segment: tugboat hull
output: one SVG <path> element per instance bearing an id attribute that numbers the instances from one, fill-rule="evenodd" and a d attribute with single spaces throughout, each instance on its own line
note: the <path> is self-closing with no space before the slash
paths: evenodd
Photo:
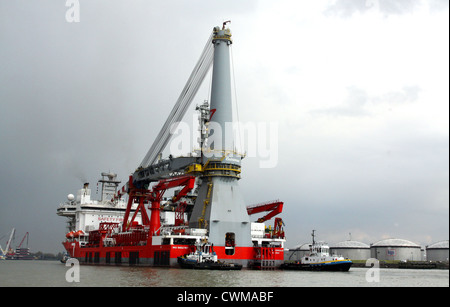
<path id="1" fill-rule="evenodd" d="M 189 269 L 210 270 L 241 270 L 243 265 L 231 263 L 214 262 L 212 261 L 199 262 L 187 259 L 183 257 L 178 257 L 178 262 L 181 268 Z"/>
<path id="2" fill-rule="evenodd" d="M 294 270 L 317 271 L 340 271 L 344 272 L 349 271 L 349 270 L 352 265 L 352 261 L 339 261 L 335 262 L 321 263 L 313 264 L 291 263 L 287 263 L 283 264 L 280 268 L 284 270 Z"/>

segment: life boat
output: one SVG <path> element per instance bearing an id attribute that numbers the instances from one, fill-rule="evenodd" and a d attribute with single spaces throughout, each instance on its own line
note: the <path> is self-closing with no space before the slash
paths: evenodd
<path id="1" fill-rule="evenodd" d="M 74 239 L 75 238 L 78 238 L 80 236 L 84 234 L 85 233 L 81 230 L 79 230 L 73 234 Z"/>

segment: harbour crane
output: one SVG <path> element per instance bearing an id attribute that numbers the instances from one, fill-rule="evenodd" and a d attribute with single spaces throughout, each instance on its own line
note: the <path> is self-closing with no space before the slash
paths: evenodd
<path id="1" fill-rule="evenodd" d="M 5 250 L 2 249 L 2 252 L 4 256 L 6 256 L 10 249 L 11 245 L 11 243 L 13 239 L 15 232 L 15 228 L 12 228 L 9 239 L 8 239 Z"/>
<path id="2" fill-rule="evenodd" d="M 22 245 L 24 242 L 25 238 L 27 238 L 27 248 L 28 246 L 28 242 L 29 232 L 26 232 L 26 233 L 18 246 L 17 249 L 20 249 Z"/>

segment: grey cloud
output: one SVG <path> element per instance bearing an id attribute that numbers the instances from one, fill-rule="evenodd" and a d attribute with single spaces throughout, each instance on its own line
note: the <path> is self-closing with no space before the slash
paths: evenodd
<path id="1" fill-rule="evenodd" d="M 0 206 L 0 233 L 6 233 L 14 226 L 18 231 L 31 232 L 33 251 L 61 252 L 61 237 L 64 232 L 64 220 L 55 214 L 57 206 L 70 193 L 75 193 L 85 180 L 94 185 L 101 171 L 113 171 L 124 181 L 134 171 L 150 146 L 183 87 L 213 27 L 228 19 L 234 23 L 257 8 L 257 1 L 229 1 L 226 6 L 209 1 L 172 1 L 168 2 L 150 1 L 80 1 L 80 23 L 68 23 L 65 19 L 67 8 L 64 1 L 18 1 L 0 1 Z"/>
<path id="2" fill-rule="evenodd" d="M 417 101 L 420 91 L 420 87 L 416 85 L 414 86 L 404 86 L 401 90 L 388 92 L 379 96 L 376 96 L 371 99 L 374 103 L 382 103 L 384 102 L 390 104 L 397 104 L 412 103 Z"/>
<path id="3" fill-rule="evenodd" d="M 329 15 L 334 15 L 345 18 L 351 17 L 355 12 L 364 13 L 370 11 L 376 10 L 385 15 L 396 15 L 408 13 L 412 12 L 415 8 L 419 6 L 422 0 L 401 0 L 397 1 L 385 0 L 356 0 L 352 1 L 344 0 L 338 0 L 329 6 L 324 12 L 324 14 Z"/>
<path id="4" fill-rule="evenodd" d="M 449 1 L 447 0 L 429 0 L 430 9 L 433 11 L 437 11 L 448 10 L 449 8 Z"/>
<path id="5" fill-rule="evenodd" d="M 370 107 L 371 104 L 386 104 L 387 107 L 409 103 L 414 103 L 418 98 L 420 91 L 420 87 L 416 85 L 411 86 L 405 86 L 401 89 L 376 95 L 369 95 L 365 90 L 355 86 L 347 87 L 347 97 L 340 106 L 329 108 L 317 109 L 310 111 L 311 114 L 320 115 L 343 116 L 355 117 L 358 116 L 371 116 Z"/>
<path id="6" fill-rule="evenodd" d="M 142 159 L 171 109 L 198 58 L 211 28 L 228 19 L 232 20 L 231 26 L 236 35 L 236 48 L 249 48 L 238 37 L 244 37 L 257 27 L 263 30 L 271 24 L 255 24 L 259 1 L 230 1 L 225 5 L 211 1 L 81 1 L 81 23 L 71 25 L 65 21 L 65 1 L 17 1 L 0 1 L 0 234 L 8 233 L 13 226 L 21 233 L 30 231 L 32 251 L 62 252 L 61 240 L 65 229 L 64 220 L 55 214 L 56 207 L 70 193 L 75 193 L 83 181 L 90 181 L 93 187 L 101 171 L 114 171 L 123 182 Z M 283 218 L 289 228 L 289 240 L 299 233 L 309 234 L 311 223 L 320 228 L 343 229 L 335 224 L 339 216 L 324 217 L 330 208 L 345 208 L 342 203 L 355 203 L 343 211 L 349 222 L 362 215 L 361 224 L 368 224 L 367 216 L 371 214 L 370 210 L 354 210 L 369 194 L 378 196 L 386 177 L 396 175 L 398 186 L 405 185 L 407 190 L 419 193 L 416 185 L 428 190 L 443 182 L 448 190 L 448 171 L 442 176 L 443 169 L 448 169 L 448 135 L 436 146 L 414 139 L 407 145 L 394 140 L 401 147 L 397 150 L 390 144 L 374 142 L 394 131 L 403 131 L 404 135 L 421 135 L 421 131 L 413 132 L 401 122 L 398 127 L 393 127 L 376 135 L 348 141 L 339 137 L 327 138 L 313 132 L 307 136 L 302 135 L 279 143 L 279 168 L 260 170 L 257 162 L 243 168 L 243 178 L 240 183 L 249 203 L 279 198 L 286 202 Z M 411 84 L 390 92 L 373 94 L 358 86 L 347 87 L 347 96 L 334 108 L 311 111 L 315 116 L 371 116 L 371 104 L 388 105 L 415 103 L 421 93 L 420 85 Z M 278 108 L 277 101 L 291 99 L 283 91 L 266 82 L 265 74 L 274 73 L 260 69 L 265 73 L 242 71 L 236 82 L 241 83 L 246 78 L 260 82 L 266 89 L 265 93 L 275 102 L 267 108 Z M 337 1 L 328 13 L 347 16 L 367 10 L 366 1 Z M 406 196 L 402 205 L 391 200 L 389 193 L 378 201 L 400 216 L 409 202 Z M 382 9 L 393 13 L 415 9 L 416 1 L 390 8 L 384 0 Z M 424 206 L 429 199 L 424 191 L 420 202 L 414 197 L 416 207 Z M 425 227 L 431 223 L 448 227 L 448 207 L 445 221 L 437 223 L 433 220 L 423 222 Z M 448 192 L 434 205 L 441 211 L 439 204 L 448 205 Z M 437 8 L 449 8 L 447 3 L 435 0 L 433 5 Z M 255 46 L 254 52 L 271 44 L 270 39 Z M 256 93 L 240 87 L 244 96 L 251 97 Z M 280 136 L 289 135 L 290 129 L 283 130 L 280 122 Z M 420 174 L 405 173 L 418 165 Z M 426 175 L 426 180 L 409 184 L 411 176 L 420 181 Z M 399 224 L 406 225 L 409 217 L 405 214 Z M 358 193 L 353 193 L 355 183 L 361 185 Z M 238 66 L 245 70 L 246 58 Z M 394 162 L 384 164 L 387 155 Z M 291 70 L 289 74 L 296 75 L 302 72 Z M 298 123 L 306 125 L 299 116 Z M 266 58 L 267 63 L 277 58 Z M 239 98 L 241 105 L 248 102 Z M 348 177 L 353 172 L 357 179 Z M 250 157 L 244 163 L 252 163 Z M 443 231 L 432 232 L 441 235 Z"/>
<path id="7" fill-rule="evenodd" d="M 310 111 L 311 114 L 320 115 L 343 116 L 355 117 L 356 116 L 366 116 L 370 115 L 365 108 L 369 98 L 367 92 L 364 90 L 355 86 L 347 87 L 347 97 L 342 105 L 337 107 L 317 109 Z"/>

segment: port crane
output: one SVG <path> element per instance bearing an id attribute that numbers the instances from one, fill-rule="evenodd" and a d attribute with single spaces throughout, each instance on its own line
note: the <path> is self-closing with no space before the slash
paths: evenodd
<path id="1" fill-rule="evenodd" d="M 8 252 L 9 252 L 11 247 L 11 243 L 14 237 L 15 233 L 15 228 L 12 228 L 9 239 L 8 239 L 5 250 L 1 249 L 1 245 L 0 248 L 4 256 L 6 256 Z"/>
<path id="2" fill-rule="evenodd" d="M 26 232 L 26 233 L 18 246 L 17 249 L 20 249 L 22 245 L 24 242 L 25 238 L 27 238 L 27 248 L 28 246 L 28 242 L 29 232 Z"/>

